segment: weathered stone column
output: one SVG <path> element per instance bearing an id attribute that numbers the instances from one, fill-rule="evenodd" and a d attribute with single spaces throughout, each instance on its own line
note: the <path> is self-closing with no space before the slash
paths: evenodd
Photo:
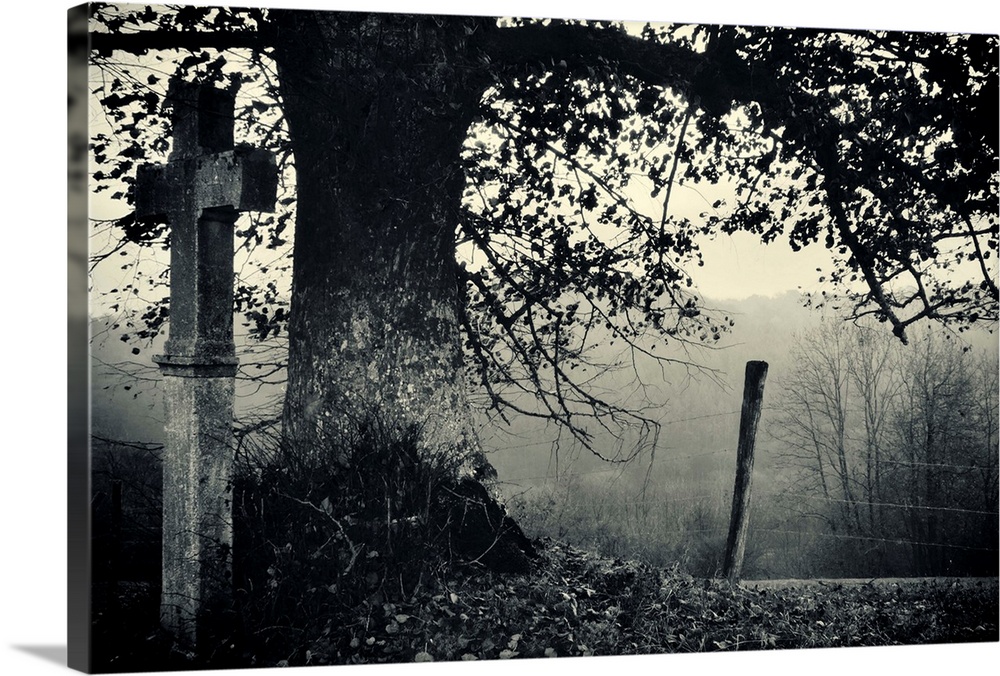
<path id="1" fill-rule="evenodd" d="M 167 165 L 141 167 L 136 184 L 136 217 L 167 216 L 171 229 L 169 338 L 163 354 L 154 358 L 162 373 L 166 414 L 166 447 L 163 465 L 163 522 L 161 623 L 185 648 L 201 648 L 211 637 L 228 627 L 233 601 L 231 563 L 232 519 L 233 407 L 237 362 L 233 337 L 233 226 L 240 210 L 271 211 L 277 186 L 274 157 L 263 151 L 233 150 L 233 95 L 210 86 L 175 81 L 168 92 L 175 137 Z"/>
<path id="2" fill-rule="evenodd" d="M 163 466 L 163 523 L 161 625 L 175 635 L 183 645 L 194 648 L 203 645 L 209 634 L 225 630 L 232 605 L 231 553 L 232 537 L 231 516 L 232 428 L 235 364 L 188 363 L 176 364 L 174 355 L 163 355 L 157 359 L 162 371 L 166 414 L 166 450 Z"/>

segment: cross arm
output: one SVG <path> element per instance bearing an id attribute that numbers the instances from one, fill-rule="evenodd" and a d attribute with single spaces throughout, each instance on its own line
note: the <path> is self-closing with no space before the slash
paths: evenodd
<path id="1" fill-rule="evenodd" d="M 277 190 L 277 170 L 274 155 L 263 149 L 238 148 L 234 150 L 219 152 L 203 157 L 176 160 L 163 165 L 149 165 L 140 167 L 137 173 L 135 188 L 135 213 L 137 217 L 164 216 L 178 212 L 198 212 L 207 208 L 230 207 L 238 211 L 273 212 Z"/>

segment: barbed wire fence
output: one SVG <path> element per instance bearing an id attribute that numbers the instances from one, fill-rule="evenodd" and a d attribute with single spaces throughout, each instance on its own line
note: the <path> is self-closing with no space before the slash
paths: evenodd
<path id="1" fill-rule="evenodd" d="M 1000 517 L 1000 510 L 941 504 L 917 504 L 908 502 L 836 497 L 799 490 L 764 488 L 753 492 L 754 508 L 766 512 L 771 518 L 751 518 L 750 536 L 760 550 L 775 549 L 774 538 L 792 539 L 799 546 L 818 541 L 846 545 L 867 545 L 901 551 L 928 548 L 980 555 L 995 563 L 1000 552 L 994 543 L 953 542 L 954 532 L 943 532 L 938 540 L 914 537 L 903 528 L 907 514 L 939 514 L 956 518 L 979 519 L 995 524 Z M 665 513 L 685 505 L 697 505 L 704 510 L 706 501 L 714 501 L 714 513 L 728 516 L 728 501 L 732 499 L 732 473 L 735 469 L 735 449 L 720 449 L 672 455 L 660 453 L 655 460 L 663 474 L 673 467 L 689 469 L 692 461 L 715 457 L 730 463 L 718 466 L 729 479 L 727 490 L 705 491 L 703 485 L 688 483 L 686 492 L 667 486 L 658 494 L 641 498 L 619 491 L 608 491 L 603 495 L 573 483 L 610 475 L 622 475 L 626 470 L 619 467 L 605 467 L 587 470 L 528 475 L 507 479 L 504 484 L 517 488 L 527 501 L 537 499 L 557 486 L 564 485 L 577 517 L 590 515 L 592 530 L 610 540 L 606 532 L 614 519 L 609 510 L 621 517 L 630 514 L 629 510 L 659 508 Z M 619 518 L 618 526 L 629 539 L 645 538 L 649 542 L 667 542 L 716 536 L 716 545 L 730 528 L 724 520 L 710 527 L 697 527 L 677 519 L 662 519 L 653 527 L 644 528 L 626 524 Z M 883 510 L 896 513 L 898 517 L 893 523 L 878 524 L 883 532 L 834 532 L 817 518 L 822 505 Z M 932 471 L 998 471 L 994 468 L 965 462 L 952 463 L 883 458 L 885 465 L 917 467 Z M 717 413 L 680 418 L 662 423 L 667 425 L 702 421 L 737 415 L 741 411 L 726 411 Z M 578 535 L 587 533 L 587 524 L 578 524 Z M 525 447 L 540 447 L 551 442 L 533 442 Z"/>
<path id="2" fill-rule="evenodd" d="M 656 482 L 653 490 L 638 496 L 626 489 L 600 490 L 603 476 L 607 485 L 634 477 L 634 467 L 617 465 L 578 470 L 571 469 L 500 478 L 504 493 L 524 508 L 542 509 L 549 499 L 559 498 L 572 504 L 563 505 L 564 513 L 572 507 L 573 527 L 555 531 L 556 535 L 600 533 L 606 542 L 615 542 L 615 528 L 620 531 L 622 543 L 613 548 L 618 556 L 643 555 L 662 543 L 667 552 L 699 548 L 708 540 L 708 548 L 718 548 L 727 531 L 736 453 L 732 447 L 679 453 L 659 452 L 656 458 L 658 474 L 678 477 L 674 482 Z M 800 547 L 816 541 L 897 548 L 928 548 L 983 555 L 995 561 L 999 550 L 993 543 L 950 542 L 946 531 L 939 540 L 915 537 L 908 532 L 832 532 L 815 519 L 823 505 L 881 509 L 900 514 L 938 514 L 958 518 L 998 520 L 999 511 L 958 505 L 912 504 L 906 502 L 850 499 L 788 489 L 778 490 L 765 486 L 754 489 L 749 535 L 757 550 L 779 549 L 773 542 L 780 538 L 794 542 L 783 547 Z M 944 463 L 883 457 L 884 464 L 957 472 L 998 470 L 969 462 Z M 124 441 L 94 436 L 94 445 L 129 449 L 137 455 L 157 455 L 162 447 L 158 444 Z M 740 414 L 739 409 L 662 421 L 663 426 L 714 421 Z M 122 524 L 126 535 L 133 531 L 137 538 L 149 538 L 151 524 L 146 512 L 152 512 L 154 505 L 147 505 L 140 522 L 130 523 L 128 517 Z M 551 440 L 525 441 L 507 448 L 528 451 L 553 445 Z M 714 461 L 703 476 L 692 476 L 692 463 Z M 144 485 L 123 487 L 131 496 L 148 488 Z M 110 505 L 110 492 L 95 494 L 95 500 Z M 670 563 L 663 556 L 653 563 Z M 131 480 L 143 482 L 141 475 Z"/>

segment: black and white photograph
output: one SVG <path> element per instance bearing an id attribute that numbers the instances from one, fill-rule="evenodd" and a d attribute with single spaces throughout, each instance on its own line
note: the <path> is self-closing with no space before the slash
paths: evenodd
<path id="1" fill-rule="evenodd" d="M 69 323 L 68 665 L 89 673 L 525 661 L 571 670 L 569 658 L 657 656 L 656 670 L 717 664 L 709 653 L 807 652 L 817 660 L 834 649 L 900 650 L 904 647 L 998 643 L 998 389 L 1000 38 L 990 30 L 838 24 L 687 20 L 692 8 L 558 13 L 475 9 L 179 5 L 84 4 L 68 11 L 70 220 Z"/>

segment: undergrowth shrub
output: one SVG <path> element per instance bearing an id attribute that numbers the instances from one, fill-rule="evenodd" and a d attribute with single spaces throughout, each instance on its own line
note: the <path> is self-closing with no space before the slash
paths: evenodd
<path id="1" fill-rule="evenodd" d="M 91 559 L 94 580 L 103 582 L 111 580 L 135 582 L 158 581 L 160 576 L 162 503 L 161 492 L 161 452 L 152 445 L 122 444 L 96 439 L 92 441 L 92 465 L 90 502 L 92 523 Z"/>
<path id="2" fill-rule="evenodd" d="M 433 547 L 436 536 L 429 514 L 434 487 L 454 472 L 446 458 L 421 457 L 419 427 L 393 431 L 377 421 L 367 421 L 327 448 L 302 450 L 285 447 L 270 455 L 256 453 L 257 463 L 242 462 L 234 480 L 234 579 L 244 627 L 255 634 L 249 642 L 263 659 L 279 654 L 286 659 L 306 633 L 317 630 L 311 623 L 323 617 L 331 627 L 343 614 L 364 603 L 377 604 L 409 597 L 442 561 Z"/>
<path id="3" fill-rule="evenodd" d="M 473 479 L 458 479 L 462 452 L 431 452 L 422 447 L 420 426 L 396 430 L 373 418 L 358 424 L 326 448 L 305 450 L 278 446 L 275 452 L 244 453 L 234 481 L 234 578 L 246 646 L 252 646 L 251 661 L 309 663 L 309 656 L 300 654 L 319 634 L 330 652 L 347 652 L 357 624 L 367 622 L 385 606 L 407 602 L 441 576 L 454 559 L 499 572 L 526 572 L 531 545 L 484 486 Z"/>
<path id="4" fill-rule="evenodd" d="M 726 501 L 709 497 L 696 500 L 672 500 L 669 493 L 650 489 L 640 494 L 629 490 L 611 490 L 606 486 L 570 478 L 556 483 L 512 495 L 508 502 L 511 510 L 525 530 L 537 536 L 546 536 L 594 551 L 604 556 L 638 560 L 657 567 L 675 567 L 688 574 L 700 577 L 713 577 L 719 574 L 723 564 L 729 520 L 729 505 Z M 758 554 L 752 541 L 748 545 L 744 573 L 752 576 Z"/>

